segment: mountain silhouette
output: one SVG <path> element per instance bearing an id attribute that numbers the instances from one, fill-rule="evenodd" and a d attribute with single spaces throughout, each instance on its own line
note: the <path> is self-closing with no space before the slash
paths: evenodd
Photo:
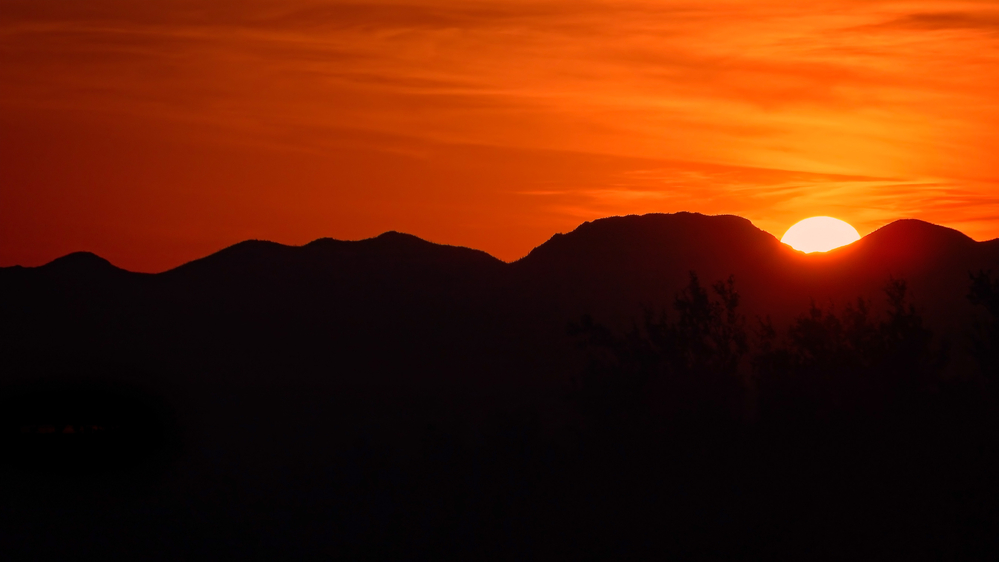
<path id="1" fill-rule="evenodd" d="M 993 268 L 999 259 L 999 241 L 978 243 L 956 231 L 917 220 L 904 220 L 891 223 L 853 244 L 822 254 L 804 254 L 794 250 L 740 217 L 679 213 L 671 215 L 651 215 L 607 218 L 584 224 L 571 233 L 556 236 L 511 266 L 521 278 L 525 293 L 535 294 L 554 311 L 570 317 L 586 312 L 605 317 L 633 318 L 641 305 L 663 307 L 686 283 L 688 271 L 694 271 L 708 283 L 733 275 L 749 316 L 768 314 L 786 323 L 811 303 L 847 305 L 860 296 L 879 302 L 881 289 L 890 277 L 906 279 L 918 304 L 933 321 L 955 329 L 972 311 L 965 297 L 969 272 Z"/>
<path id="2" fill-rule="evenodd" d="M 583 311 L 609 314 L 613 311 L 626 311 L 630 314 L 638 305 L 663 306 L 686 283 L 688 271 L 697 271 L 704 279 L 715 280 L 735 275 L 746 293 L 750 292 L 757 277 L 778 277 L 779 259 L 788 249 L 771 235 L 753 226 L 748 220 L 733 216 L 707 216 L 690 213 L 607 218 L 584 224 L 568 234 L 557 235 L 511 266 L 526 286 L 534 286 L 545 301 L 558 304 L 573 316 Z"/>
<path id="3" fill-rule="evenodd" d="M 521 379 L 543 384 L 567 375 L 574 367 L 562 360 L 569 346 L 564 334 L 565 324 L 586 313 L 623 327 L 644 310 L 668 307 L 693 270 L 707 283 L 734 276 L 742 307 L 749 318 L 768 315 L 784 325 L 813 303 L 843 306 L 862 296 L 879 304 L 881 288 L 890 277 L 906 279 L 916 305 L 933 325 L 957 340 L 973 313 L 966 297 L 969 273 L 999 264 L 999 241 L 977 243 L 957 231 L 914 220 L 896 221 L 848 246 L 823 254 L 802 255 L 740 217 L 678 213 L 606 218 L 586 223 L 566 234 L 557 234 L 522 259 L 508 264 L 479 251 L 435 244 L 395 232 L 356 242 L 321 239 L 299 247 L 249 240 L 158 275 L 128 273 L 89 253 L 74 253 L 38 268 L 0 268 L 5 331 L 26 348 L 45 349 L 45 356 L 80 353 L 146 363 L 144 352 L 162 358 L 157 364 L 190 363 L 192 356 L 219 363 L 206 380 L 268 378 L 262 365 L 300 363 L 288 376 L 326 379 L 331 367 L 367 374 L 338 379 L 375 380 L 405 378 L 404 371 L 420 371 L 413 380 L 484 381 Z"/>
<path id="4" fill-rule="evenodd" d="M 300 247 L 249 240 L 160 274 L 130 273 L 89 252 L 74 253 L 37 268 L 0 267 L 0 433 L 6 441 L 3 492 L 17 508 L 49 504 L 65 524 L 80 520 L 94 502 L 115 506 L 100 524 L 117 525 L 134 509 L 138 535 L 167 527 L 189 540 L 203 531 L 185 531 L 185 505 L 215 512 L 217 548 L 249 533 L 292 549 L 304 545 L 349 557 L 359 553 L 397 555 L 388 545 L 459 545 L 471 554 L 492 540 L 511 545 L 510 535 L 498 534 L 517 512 L 562 541 L 552 552 L 618 552 L 620 541 L 579 537 L 599 522 L 609 536 L 628 536 L 643 525 L 634 516 L 625 530 L 591 509 L 590 489 L 610 513 L 618 497 L 641 498 L 653 491 L 608 484 L 620 467 L 605 459 L 585 469 L 572 468 L 597 454 L 641 467 L 641 436 L 616 434 L 610 443 L 584 444 L 587 433 L 561 433 L 578 417 L 565 390 L 588 363 L 566 328 L 585 314 L 623 334 L 651 309 L 678 316 L 672 306 L 695 272 L 705 287 L 731 276 L 750 329 L 768 315 L 781 330 L 808 311 L 811 303 L 839 310 L 863 296 L 876 312 L 885 310 L 883 289 L 890 278 L 904 279 L 913 303 L 937 337 L 954 341 L 952 368 L 962 373 L 974 364 L 964 343 L 977 312 L 967 298 L 971 272 L 999 268 L 999 241 L 977 242 L 954 230 L 911 219 L 891 223 L 850 245 L 822 254 L 802 254 L 740 217 L 678 213 L 605 218 L 556 235 L 518 261 L 506 264 L 481 251 L 437 244 L 393 231 L 362 241 L 317 240 Z M 719 466 L 737 465 L 691 440 L 684 461 L 662 460 L 677 480 L 694 478 L 696 492 L 674 491 L 650 474 L 638 479 L 685 506 L 688 493 L 694 512 L 727 503 L 709 476 Z M 736 438 L 720 449 L 758 472 L 724 473 L 735 482 L 768 473 L 776 458 L 741 452 Z M 311 523 L 330 521 L 330 544 L 297 528 L 287 513 Z M 704 511 L 675 524 L 704 532 L 714 512 Z M 767 530 L 727 529 L 733 540 L 766 541 Z M 986 411 L 955 401 L 942 412 Z M 141 512 L 134 502 L 173 507 Z M 768 521 L 784 521 L 776 510 Z"/>
<path id="5" fill-rule="evenodd" d="M 115 267 L 108 261 L 90 252 L 75 252 L 57 259 L 41 267 L 54 274 L 93 275 L 106 274 L 113 271 L 124 271 Z"/>
<path id="6" fill-rule="evenodd" d="M 972 311 L 966 297 L 969 273 L 996 268 L 999 241 L 976 242 L 958 231 L 917 220 L 908 219 L 894 222 L 879 229 L 851 245 L 832 251 L 825 255 L 812 255 L 799 260 L 796 272 L 801 282 L 816 300 L 829 299 L 845 303 L 859 295 L 872 299 L 888 277 L 907 280 L 917 305 L 930 321 L 946 332 L 954 332 L 967 322 Z"/>

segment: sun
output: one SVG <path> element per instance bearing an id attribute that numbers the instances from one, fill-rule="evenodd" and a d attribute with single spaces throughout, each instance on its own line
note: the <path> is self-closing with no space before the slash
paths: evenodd
<path id="1" fill-rule="evenodd" d="M 795 249 L 806 253 L 823 252 L 847 245 L 861 239 L 858 231 L 848 223 L 832 217 L 824 216 L 817 216 L 802 220 L 789 228 L 780 241 L 789 245 Z"/>

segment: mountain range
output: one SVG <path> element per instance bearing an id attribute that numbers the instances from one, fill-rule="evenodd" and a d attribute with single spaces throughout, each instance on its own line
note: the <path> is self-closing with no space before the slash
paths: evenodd
<path id="1" fill-rule="evenodd" d="M 811 304 L 842 306 L 862 296 L 877 305 L 884 301 L 880 290 L 890 278 L 906 279 L 916 306 L 939 332 L 955 337 L 974 312 L 966 298 L 970 273 L 999 267 L 999 240 L 976 242 L 957 231 L 915 220 L 896 221 L 847 246 L 822 254 L 803 255 L 740 217 L 681 213 L 607 218 L 585 223 L 568 234 L 557 234 L 517 262 L 504 263 L 480 251 L 436 244 L 394 231 L 354 243 L 323 238 L 299 247 L 249 240 L 160 274 L 129 273 L 90 253 L 73 253 L 38 268 L 9 267 L 0 269 L 4 338 L 13 349 L 45 349 L 45 354 L 75 353 L 136 359 L 167 342 L 187 352 L 243 345 L 248 358 L 266 352 L 266 346 L 291 346 L 303 353 L 316 346 L 371 350 L 364 362 L 386 360 L 384 349 L 406 349 L 430 361 L 511 349 L 563 339 L 565 324 L 585 313 L 610 323 L 624 324 L 640 316 L 643 307 L 668 308 L 693 271 L 707 284 L 733 276 L 743 312 L 751 319 L 768 315 L 781 324 L 806 311 Z M 157 356 L 171 360 L 166 350 L 156 350 Z"/>

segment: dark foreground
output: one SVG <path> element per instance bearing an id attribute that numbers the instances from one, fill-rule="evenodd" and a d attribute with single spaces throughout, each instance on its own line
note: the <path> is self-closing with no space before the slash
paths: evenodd
<path id="1" fill-rule="evenodd" d="M 693 428 L 685 424 L 642 432 L 604 429 L 543 435 L 533 411 L 515 411 L 470 430 L 466 426 L 425 424 L 410 451 L 399 451 L 400 440 L 354 424 L 343 433 L 322 426 L 346 423 L 323 411 L 304 412 L 272 429 L 259 428 L 255 444 L 231 445 L 245 457 L 228 457 L 229 451 L 182 452 L 201 457 L 201 467 L 168 457 L 171 444 L 128 433 L 116 436 L 58 435 L 5 451 L 32 459 L 4 471 L 1 547 L 7 559 L 170 559 L 441 559 L 616 559 L 654 555 L 721 559 L 771 557 L 823 559 L 920 557 L 973 558 L 998 552 L 999 450 L 994 410 L 961 403 L 907 424 L 765 426 L 760 424 Z M 113 463 L 104 457 L 114 447 Z"/>
<path id="2" fill-rule="evenodd" d="M 564 559 L 695 558 L 699 559 L 994 558 L 999 546 L 999 280 L 982 270 L 999 265 L 999 246 L 915 221 L 893 224 L 842 251 L 814 259 L 795 254 L 742 219 L 681 214 L 601 220 L 553 239 L 519 262 L 508 265 L 471 250 L 438 246 L 396 233 L 361 242 L 318 241 L 298 249 L 251 241 L 161 275 L 126 273 L 91 255 L 70 255 L 43 268 L 0 268 L 0 549 L 4 559 Z"/>

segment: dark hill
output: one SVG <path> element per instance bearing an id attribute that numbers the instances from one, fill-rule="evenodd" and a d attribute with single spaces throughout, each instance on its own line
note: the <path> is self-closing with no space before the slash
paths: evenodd
<path id="1" fill-rule="evenodd" d="M 365 267 L 438 269 L 459 274 L 477 267 L 499 267 L 504 263 L 483 252 L 464 248 L 430 243 L 414 236 L 395 232 L 387 232 L 377 237 L 355 242 L 342 241 L 326 238 L 316 240 L 300 247 L 288 246 L 266 241 L 252 240 L 239 243 L 209 256 L 183 265 L 163 275 L 171 277 L 198 276 L 210 277 L 246 275 L 286 277 L 285 269 L 322 274 L 353 267 Z"/>
<path id="2" fill-rule="evenodd" d="M 753 226 L 748 220 L 733 216 L 708 216 L 692 213 L 677 213 L 607 218 L 584 224 L 568 234 L 557 235 L 512 266 L 525 286 L 524 292 L 530 292 L 556 314 L 573 317 L 587 311 L 603 317 L 614 316 L 634 317 L 642 305 L 660 307 L 669 304 L 677 291 L 687 283 L 689 272 L 694 271 L 707 283 L 734 275 L 741 291 L 752 299 L 778 275 L 789 249 L 771 235 Z"/>
<path id="3" fill-rule="evenodd" d="M 78 275 L 90 273 L 95 274 L 106 273 L 114 271 L 122 271 L 105 259 L 90 252 L 75 252 L 56 259 L 41 267 L 45 270 L 54 274 L 60 273 Z"/>
<path id="4" fill-rule="evenodd" d="M 209 309 L 217 316 L 243 319 L 253 325 L 261 322 L 280 323 L 283 330 L 305 333 L 317 328 L 316 322 L 323 324 L 322 329 L 355 329 L 382 322 L 390 316 L 410 318 L 422 315 L 442 326 L 444 316 L 486 301 L 482 294 L 487 284 L 504 269 L 504 263 L 480 251 L 429 243 L 409 235 L 390 232 L 371 239 L 354 242 L 320 239 L 300 247 L 295 247 L 260 241 L 247 241 L 156 276 L 155 290 L 161 300 L 195 315 Z"/>
<path id="5" fill-rule="evenodd" d="M 910 249 L 921 249 L 925 252 L 933 253 L 963 246 L 968 247 L 973 246 L 977 243 L 969 237 L 956 230 L 915 219 L 901 219 L 878 229 L 865 237 L 867 244 L 876 245 L 897 250 Z"/>

